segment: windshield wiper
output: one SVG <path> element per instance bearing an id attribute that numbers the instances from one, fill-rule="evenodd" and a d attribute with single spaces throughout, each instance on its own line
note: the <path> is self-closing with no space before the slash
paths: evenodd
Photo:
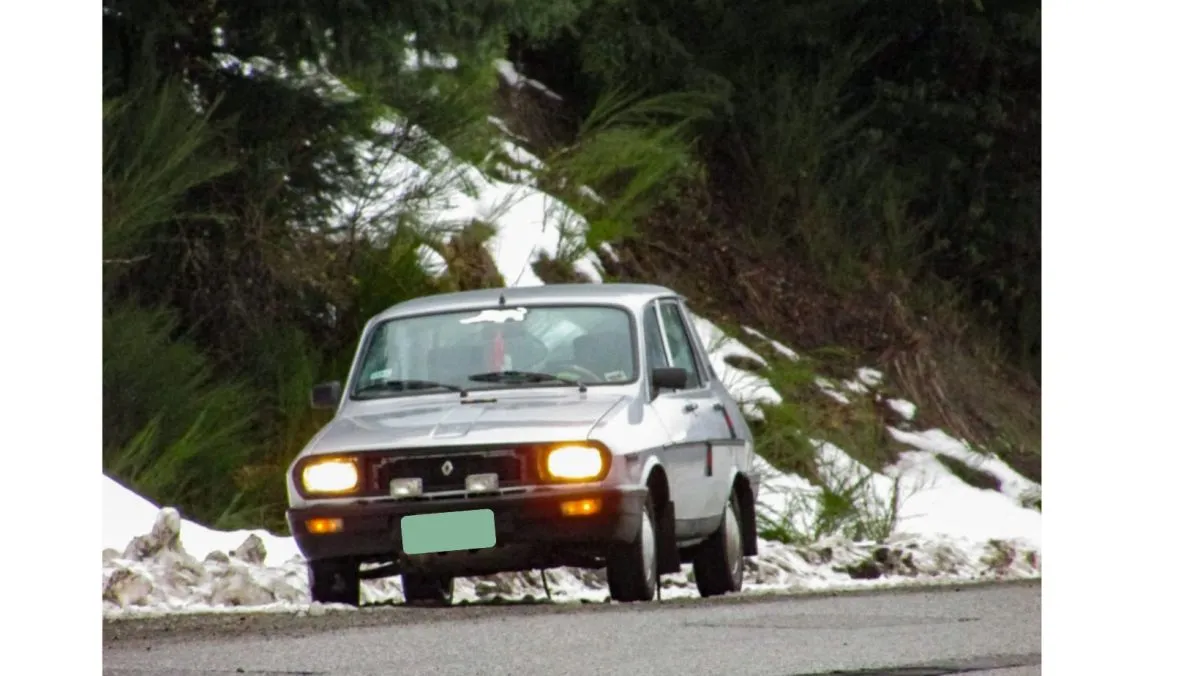
<path id="1" fill-rule="evenodd" d="M 441 389 L 453 391 L 465 394 L 466 390 L 459 386 L 432 381 L 416 379 L 398 379 L 374 383 L 360 388 L 356 392 L 356 394 L 374 391 L 414 391 L 434 389 Z"/>
<path id="2" fill-rule="evenodd" d="M 558 383 L 578 386 L 581 392 L 586 391 L 586 385 L 580 381 L 573 381 L 548 373 L 509 370 L 507 371 L 497 371 L 481 373 L 469 376 L 469 380 L 479 382 L 514 384 Z"/>

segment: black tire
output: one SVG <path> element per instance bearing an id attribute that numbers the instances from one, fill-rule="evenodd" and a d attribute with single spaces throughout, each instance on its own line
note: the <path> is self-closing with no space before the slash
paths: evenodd
<path id="1" fill-rule="evenodd" d="M 618 602 L 650 601 L 654 599 L 658 586 L 657 522 L 651 498 L 649 494 L 643 507 L 641 526 L 634 541 L 630 543 L 622 543 L 613 547 L 607 559 L 607 578 L 612 600 Z"/>
<path id="2" fill-rule="evenodd" d="M 411 605 L 449 606 L 453 603 L 454 585 L 454 578 L 449 576 L 434 576 L 418 574 L 406 574 L 401 576 L 405 603 Z"/>
<path id="3" fill-rule="evenodd" d="M 735 497 L 731 496 L 725 506 L 720 527 L 698 547 L 693 563 L 693 567 L 697 589 L 703 598 L 742 590 L 744 575 L 744 561 L 740 511 Z"/>
<path id="4" fill-rule="evenodd" d="M 309 572 L 310 596 L 314 602 L 344 604 L 358 607 L 360 603 L 360 587 L 359 564 L 355 560 L 329 559 L 308 562 Z"/>

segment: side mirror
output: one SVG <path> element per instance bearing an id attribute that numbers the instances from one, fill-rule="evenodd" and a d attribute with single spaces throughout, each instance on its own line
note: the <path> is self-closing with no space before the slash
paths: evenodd
<path id="1" fill-rule="evenodd" d="M 325 409 L 336 408 L 341 397 L 341 384 L 337 381 L 332 381 L 315 385 L 311 392 L 310 399 L 311 407 L 319 409 Z"/>
<path id="2" fill-rule="evenodd" d="M 684 369 L 676 367 L 654 368 L 651 375 L 651 385 L 654 390 L 667 389 L 674 390 L 685 389 L 688 380 L 687 373 Z"/>

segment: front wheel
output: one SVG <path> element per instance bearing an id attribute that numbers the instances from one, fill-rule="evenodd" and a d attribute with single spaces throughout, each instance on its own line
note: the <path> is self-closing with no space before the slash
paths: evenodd
<path id="1" fill-rule="evenodd" d="M 415 605 L 425 605 L 448 606 L 453 603 L 454 578 L 447 576 L 434 576 L 415 574 L 406 574 L 401 576 L 402 580 L 403 593 L 406 604 Z"/>
<path id="2" fill-rule="evenodd" d="M 309 571 L 310 593 L 312 601 L 319 603 L 333 603 L 350 605 L 356 607 L 360 605 L 360 579 L 358 562 L 353 560 L 329 559 L 308 562 Z"/>
<path id="3" fill-rule="evenodd" d="M 618 545 L 610 552 L 607 562 L 607 577 L 612 601 L 623 602 L 649 601 L 654 599 L 658 584 L 657 542 L 654 511 L 650 496 L 648 496 L 642 510 L 640 526 L 635 540 L 631 543 Z"/>
<path id="4" fill-rule="evenodd" d="M 725 505 L 722 522 L 718 530 L 700 545 L 695 557 L 693 566 L 697 588 L 702 597 L 707 597 L 740 591 L 743 585 L 744 569 L 744 560 L 740 513 L 736 500 L 732 495 Z"/>

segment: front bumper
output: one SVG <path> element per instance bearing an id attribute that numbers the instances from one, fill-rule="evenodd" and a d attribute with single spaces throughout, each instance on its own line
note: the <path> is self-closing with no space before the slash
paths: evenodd
<path id="1" fill-rule="evenodd" d="M 581 488 L 496 496 L 430 500 L 390 500 L 333 505 L 315 505 L 287 510 L 287 520 L 300 550 L 307 559 L 351 558 L 361 561 L 396 561 L 410 570 L 436 569 L 448 574 L 467 575 L 561 565 L 577 565 L 572 559 L 585 553 L 603 552 L 613 543 L 630 542 L 636 537 L 647 492 L 646 487 L 626 488 Z M 404 555 L 400 521 L 405 516 L 482 509 L 491 509 L 495 515 L 496 547 L 487 549 L 412 556 Z M 586 516 L 562 516 L 562 502 L 598 497 L 602 505 L 597 513 Z M 341 518 L 343 529 L 338 533 L 310 534 L 305 521 L 316 518 Z"/>

